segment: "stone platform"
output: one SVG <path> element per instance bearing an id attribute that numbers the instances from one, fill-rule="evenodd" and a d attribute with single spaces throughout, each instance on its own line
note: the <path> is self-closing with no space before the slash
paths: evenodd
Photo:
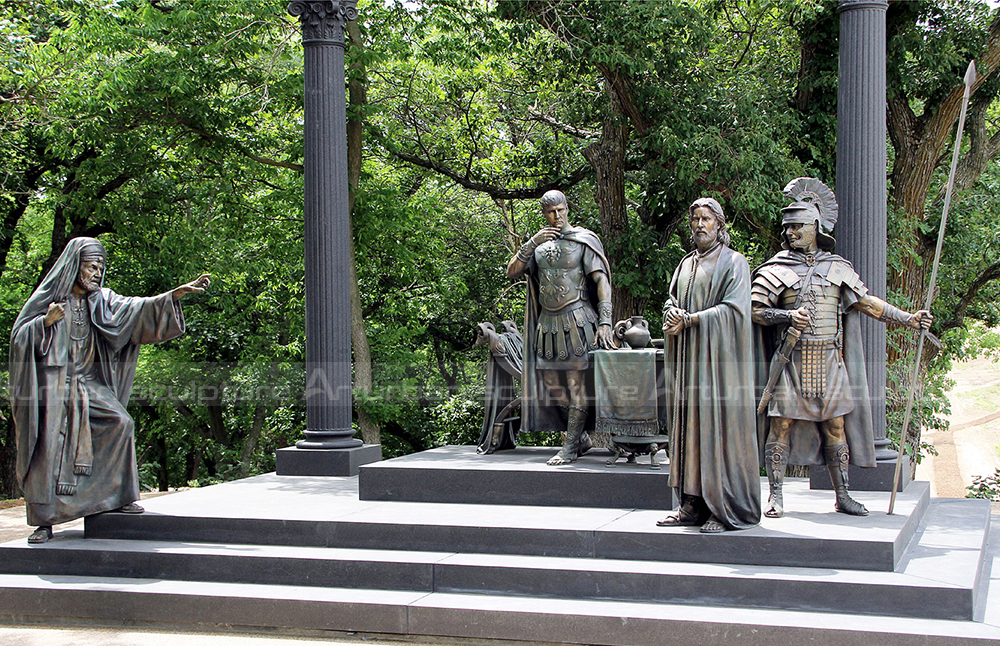
<path id="1" fill-rule="evenodd" d="M 617 645 L 716 643 L 722 634 L 751 645 L 775 643 L 956 645 L 1000 644 L 1000 537 L 990 530 L 989 505 L 981 500 L 929 500 L 927 483 L 913 483 L 897 498 L 896 515 L 886 516 L 888 493 L 859 492 L 856 497 L 873 512 L 864 519 L 833 513 L 831 492 L 811 491 L 806 480 L 787 484 L 785 519 L 765 519 L 760 528 L 708 537 L 691 528 L 656 528 L 664 509 L 430 503 L 362 500 L 356 478 L 281 477 L 271 474 L 149 500 L 145 515 L 103 514 L 86 521 L 86 539 L 79 530 L 58 531 L 47 545 L 29 546 L 22 540 L 0 546 L 0 619 L 7 621 L 96 621 L 352 631 L 390 634 Z"/>
<path id="2" fill-rule="evenodd" d="M 666 464 L 660 469 L 651 469 L 648 455 L 631 464 L 622 459 L 612 467 L 605 464 L 613 455 L 606 450 L 594 449 L 572 464 L 552 467 L 545 463 L 559 450 L 551 447 L 521 447 L 488 455 L 478 455 L 473 446 L 447 446 L 363 466 L 360 470 L 359 496 L 363 500 L 453 503 L 485 505 L 513 505 L 651 509 L 666 510 L 677 506 L 669 483 L 669 470 Z"/>

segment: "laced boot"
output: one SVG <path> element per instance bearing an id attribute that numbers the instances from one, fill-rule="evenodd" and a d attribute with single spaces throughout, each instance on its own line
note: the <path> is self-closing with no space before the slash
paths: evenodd
<path id="1" fill-rule="evenodd" d="M 567 429 L 563 447 L 556 456 L 548 460 L 547 464 L 554 465 L 567 464 L 576 461 L 580 454 L 581 443 L 587 412 L 585 408 L 570 405 L 567 417 Z"/>
<path id="2" fill-rule="evenodd" d="M 858 516 L 867 516 L 869 512 L 864 505 L 852 499 L 848 493 L 849 446 L 845 443 L 841 443 L 824 447 L 825 456 L 836 495 L 835 510 L 841 513 Z"/>
<path id="3" fill-rule="evenodd" d="M 765 443 L 764 457 L 770 492 L 768 503 L 764 516 L 771 518 L 779 518 L 783 516 L 783 480 L 788 460 L 789 444 L 774 442 Z"/>

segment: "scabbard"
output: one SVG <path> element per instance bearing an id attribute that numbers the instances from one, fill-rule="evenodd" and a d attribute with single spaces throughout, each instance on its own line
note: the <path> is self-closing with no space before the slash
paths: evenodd
<path id="1" fill-rule="evenodd" d="M 773 391 L 777 381 L 785 367 L 790 360 L 792 351 L 799 340 L 801 336 L 801 331 L 789 325 L 786 331 L 786 335 L 783 343 L 781 347 L 777 352 L 778 362 L 773 364 L 757 410 L 758 415 L 766 411 L 769 403 L 773 395 Z"/>

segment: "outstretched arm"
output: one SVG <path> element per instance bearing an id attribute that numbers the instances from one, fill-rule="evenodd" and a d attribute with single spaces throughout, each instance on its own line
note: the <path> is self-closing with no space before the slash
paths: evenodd
<path id="1" fill-rule="evenodd" d="M 897 323 L 913 329 L 929 329 L 934 318 L 928 310 L 920 310 L 912 314 L 899 309 L 879 298 L 869 294 L 863 297 L 855 303 L 854 307 L 863 313 L 871 317 L 887 323 Z"/>
<path id="2" fill-rule="evenodd" d="M 194 292 L 198 293 L 203 292 L 210 286 L 210 274 L 202 274 L 195 280 L 180 286 L 170 292 L 174 302 L 178 301 L 186 294 Z"/>

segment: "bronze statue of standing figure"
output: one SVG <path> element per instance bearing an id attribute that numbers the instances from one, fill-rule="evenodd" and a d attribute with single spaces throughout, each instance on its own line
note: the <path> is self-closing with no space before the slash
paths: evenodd
<path id="1" fill-rule="evenodd" d="M 833 252 L 835 241 L 832 235 L 839 211 L 833 191 L 817 179 L 800 177 L 786 185 L 785 195 L 795 201 L 783 209 L 782 251 L 754 270 L 752 286 L 753 318 L 758 334 L 758 382 L 765 385 L 760 407 L 759 432 L 770 489 L 765 515 L 774 518 L 783 516 L 783 481 L 786 465 L 828 465 L 836 496 L 835 511 L 860 517 L 869 514 L 866 508 L 848 495 L 848 468 L 851 463 L 863 467 L 876 467 L 871 411 L 861 339 L 859 314 L 916 329 L 929 327 L 933 319 L 927 310 L 909 314 L 872 295 L 848 261 Z"/>
<path id="2" fill-rule="evenodd" d="M 92 238 L 73 238 L 21 310 L 12 329 L 9 366 L 10 398 L 17 438 L 17 479 L 24 492 L 28 525 L 38 526 L 27 542 L 44 544 L 52 535 L 51 525 L 106 511 L 141 513 L 144 509 L 135 503 L 139 496 L 133 421 L 126 409 L 132 388 L 140 345 L 171 340 L 184 332 L 185 326 L 179 299 L 187 293 L 204 291 L 210 284 L 207 273 L 191 282 L 152 298 L 123 297 L 103 287 L 107 253 L 100 242 Z"/>
<path id="3" fill-rule="evenodd" d="M 562 449 L 547 462 L 551 465 L 570 464 L 592 447 L 586 428 L 588 413 L 587 370 L 590 365 L 590 352 L 598 348 L 608 349 L 612 344 L 612 316 L 610 266 L 599 238 L 586 228 L 570 226 L 567 199 L 561 191 L 552 190 L 541 197 L 541 209 L 547 224 L 522 245 L 508 264 L 507 275 L 511 280 L 527 274 L 527 292 L 522 389 L 522 431 L 560 431 L 566 434 Z"/>
<path id="4" fill-rule="evenodd" d="M 664 306 L 665 360 L 664 373 L 667 411 L 670 416 L 670 484 L 678 492 L 681 502 L 679 510 L 656 523 L 660 526 L 701 525 L 701 533 L 715 533 L 752 527 L 760 522 L 760 487 L 754 407 L 754 390 L 750 285 L 750 271 L 746 258 L 729 247 L 730 239 L 722 206 L 713 198 L 701 198 L 689 207 L 689 221 L 695 250 L 684 257 L 673 274 L 668 299 Z"/>

